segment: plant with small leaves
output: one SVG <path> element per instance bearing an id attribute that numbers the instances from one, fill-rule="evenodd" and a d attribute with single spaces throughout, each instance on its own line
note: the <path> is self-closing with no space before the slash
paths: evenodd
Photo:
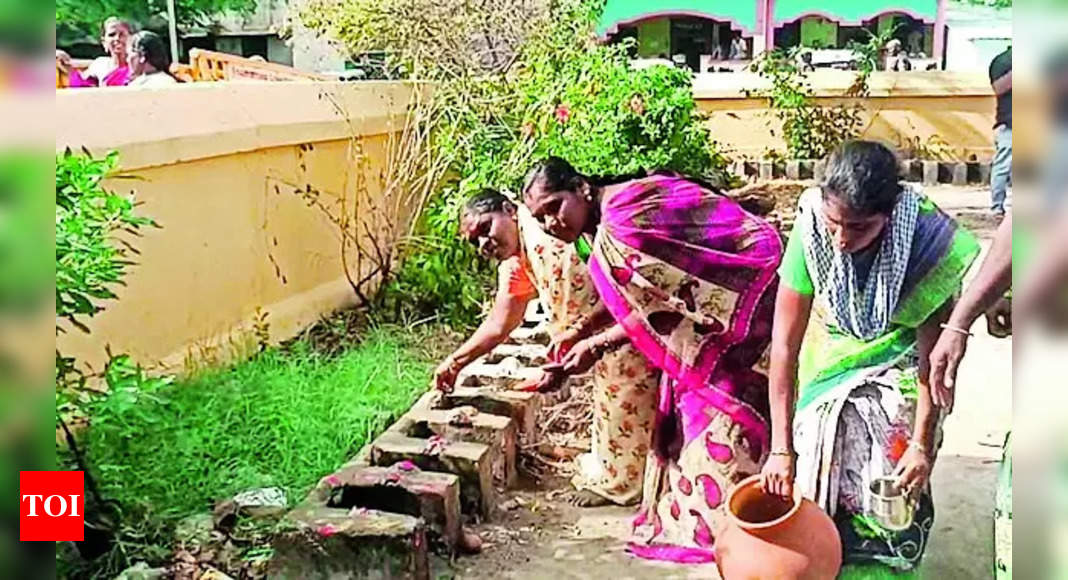
<path id="1" fill-rule="evenodd" d="M 800 47 L 789 49 L 778 49 L 765 54 L 751 65 L 751 70 L 770 81 L 770 89 L 751 92 L 766 98 L 770 108 L 781 123 L 782 138 L 785 142 L 788 156 L 794 159 L 822 159 L 843 141 L 856 137 L 862 124 L 863 106 L 858 102 L 846 102 L 833 106 L 821 106 L 813 101 L 813 88 L 809 85 L 807 76 L 798 65 Z"/>

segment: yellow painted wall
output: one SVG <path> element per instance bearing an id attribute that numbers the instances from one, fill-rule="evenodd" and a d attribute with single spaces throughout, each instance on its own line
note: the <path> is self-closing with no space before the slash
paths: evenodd
<path id="1" fill-rule="evenodd" d="M 290 338 L 325 313 L 355 302 L 342 265 L 340 231 L 321 210 L 313 208 L 295 191 L 312 188 L 335 216 L 341 207 L 378 232 L 384 223 L 404 224 L 408 216 L 380 197 L 389 136 L 398 130 L 413 87 L 399 83 L 232 83 L 194 83 L 166 90 L 100 89 L 61 91 L 57 94 L 57 149 L 86 147 L 95 154 L 118 149 L 123 171 L 136 179 L 114 179 L 107 184 L 118 191 L 135 190 L 141 213 L 154 219 L 162 226 L 133 241 L 141 253 L 116 301 L 89 323 L 91 335 L 73 330 L 57 339 L 57 348 L 99 369 L 106 344 L 116 353 L 128 352 L 140 363 L 176 372 L 249 354 L 256 346 L 252 332 L 258 315 L 266 314 L 272 342 Z M 356 278 L 371 267 L 350 244 L 347 249 L 349 272 Z"/>
<path id="2" fill-rule="evenodd" d="M 953 155 L 962 160 L 972 159 L 989 160 L 993 154 L 994 97 L 984 74 L 932 72 L 874 72 L 870 80 L 871 96 L 864 101 L 866 111 L 862 136 L 896 145 L 917 137 L 924 143 L 936 135 L 949 144 Z M 757 158 L 770 149 L 785 153 L 785 145 L 780 135 L 781 125 L 763 99 L 747 96 L 743 91 L 766 88 L 767 83 L 752 73 L 699 74 L 695 79 L 694 92 L 699 108 L 709 114 L 709 124 L 713 138 L 727 153 L 735 156 Z M 840 96 L 853 80 L 853 72 L 821 70 L 809 76 L 818 104 L 831 105 L 842 102 Z"/>

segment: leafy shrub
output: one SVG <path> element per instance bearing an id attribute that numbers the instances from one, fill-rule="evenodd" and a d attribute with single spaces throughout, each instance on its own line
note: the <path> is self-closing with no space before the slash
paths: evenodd
<path id="1" fill-rule="evenodd" d="M 132 262 L 131 257 L 136 251 L 121 235 L 137 235 L 142 227 L 157 225 L 151 219 L 134 214 L 134 201 L 104 188 L 102 181 L 114 173 L 118 162 L 117 153 L 111 153 L 101 159 L 68 151 L 56 156 L 55 181 L 55 300 L 56 318 L 65 322 L 84 332 L 89 332 L 83 321 L 94 316 L 103 309 L 103 302 L 117 297 L 112 289 L 122 284 L 122 280 Z M 57 348 L 56 359 L 57 404 L 65 411 L 84 393 L 71 393 L 85 383 L 71 358 L 61 356 Z M 57 324 L 57 333 L 66 331 Z"/>
<path id="2" fill-rule="evenodd" d="M 857 103 L 844 103 L 834 106 L 821 106 L 812 102 L 813 92 L 798 64 L 799 48 L 787 49 L 780 49 L 767 53 L 751 65 L 752 70 L 771 81 L 771 89 L 758 93 L 768 99 L 769 106 L 781 123 L 782 136 L 786 144 L 788 157 L 795 159 L 822 159 L 843 141 L 856 137 L 860 129 L 862 107 Z"/>

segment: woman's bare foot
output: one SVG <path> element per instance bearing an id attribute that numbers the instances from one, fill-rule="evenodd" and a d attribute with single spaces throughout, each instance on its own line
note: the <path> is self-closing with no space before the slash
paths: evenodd
<path id="1" fill-rule="evenodd" d="M 569 503 L 578 507 L 597 507 L 611 504 L 611 501 L 589 490 L 576 490 L 565 495 L 565 500 Z"/>
<path id="2" fill-rule="evenodd" d="M 469 528 L 463 527 L 461 531 L 460 546 L 461 550 L 465 553 L 471 554 L 475 554 L 480 552 L 482 548 L 482 539 L 478 534 Z"/>

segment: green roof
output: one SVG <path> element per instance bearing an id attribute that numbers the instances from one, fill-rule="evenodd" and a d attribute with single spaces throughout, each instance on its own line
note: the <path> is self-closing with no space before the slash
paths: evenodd
<path id="1" fill-rule="evenodd" d="M 880 14 L 894 12 L 907 14 L 915 18 L 930 22 L 936 21 L 939 0 L 772 0 L 774 23 L 777 25 L 795 20 L 806 15 L 820 15 L 841 23 L 857 23 L 874 18 Z"/>
<path id="2" fill-rule="evenodd" d="M 757 8 L 760 0 L 669 0 L 661 1 L 639 0 L 608 0 L 597 26 L 598 35 L 603 36 L 617 32 L 620 27 L 642 20 L 664 16 L 694 16 L 730 22 L 734 28 L 739 29 L 751 34 L 757 30 Z"/>

